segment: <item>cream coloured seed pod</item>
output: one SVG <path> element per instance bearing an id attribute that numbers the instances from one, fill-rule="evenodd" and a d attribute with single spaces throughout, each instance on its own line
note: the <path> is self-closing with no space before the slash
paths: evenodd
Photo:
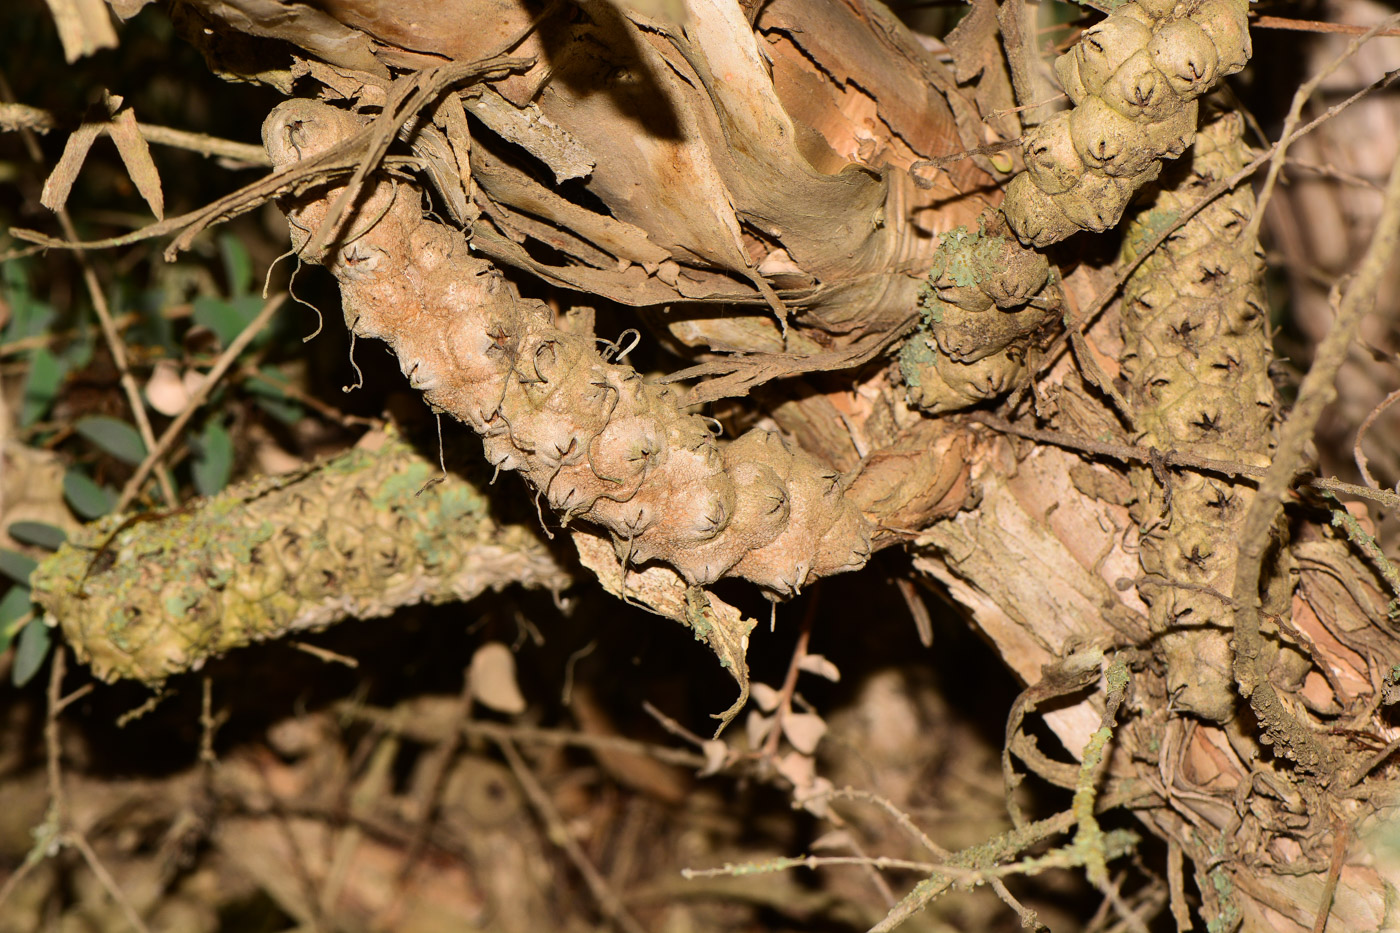
<path id="1" fill-rule="evenodd" d="M 1145 47 L 1153 35 L 1146 25 L 1134 18 L 1119 14 L 1114 14 L 1084 32 L 1071 52 L 1077 60 L 1079 77 L 1090 94 L 1097 94 L 1104 84 L 1122 64 L 1138 50 Z"/>
<path id="2" fill-rule="evenodd" d="M 1073 50 L 1056 57 L 1053 68 L 1062 89 L 1069 98 L 1073 104 L 1077 105 L 1092 95 L 1085 86 L 1079 74 L 1078 60 Z"/>
<path id="3" fill-rule="evenodd" d="M 1020 339 L 1040 329 L 1054 314 L 1043 310 L 1024 306 L 1018 311 L 998 311 L 990 313 L 971 313 L 955 307 L 945 305 L 938 319 L 929 323 L 928 328 L 941 350 L 955 362 L 964 364 L 976 362 L 1001 351 Z"/>
<path id="4" fill-rule="evenodd" d="M 1183 105 L 1182 99 L 1171 87 L 1167 79 L 1155 65 L 1148 50 L 1142 49 L 1129 58 L 1114 74 L 1100 94 L 1105 103 L 1121 114 L 1139 123 L 1151 123 L 1163 121 Z"/>
<path id="5" fill-rule="evenodd" d="M 1036 186 L 1029 173 L 1020 173 L 1008 184 L 1002 207 L 1003 213 L 1011 229 L 1022 242 L 1039 248 L 1043 248 L 1066 238 L 1080 229 L 1064 213 L 1048 194 Z"/>
<path id="6" fill-rule="evenodd" d="M 1219 74 L 1220 55 L 1213 40 L 1198 23 L 1187 17 L 1161 25 L 1153 34 L 1147 46 L 1150 57 L 1158 69 L 1166 78 L 1172 89 L 1183 99 L 1194 99 L 1212 86 Z"/>
<path id="7" fill-rule="evenodd" d="M 1049 279 L 1049 263 L 1042 254 L 1025 248 L 1012 239 L 998 237 L 995 273 L 979 283 L 982 289 L 1002 309 L 1017 308 L 1024 305 L 1044 289 Z"/>
<path id="8" fill-rule="evenodd" d="M 1241 70 L 1252 55 L 1251 37 L 1248 30 L 1247 7 L 1241 0 L 1207 0 L 1190 16 L 1210 39 L 1216 50 L 1219 58 L 1218 73 L 1220 77 L 1231 75 Z"/>
<path id="9" fill-rule="evenodd" d="M 1157 126 L 1143 126 L 1114 110 L 1098 97 L 1091 97 L 1070 112 L 1069 125 L 1075 151 L 1090 170 L 1117 176 L 1132 176 L 1140 173 L 1161 156 L 1162 146 L 1156 145 L 1158 137 Z"/>
<path id="10" fill-rule="evenodd" d="M 1153 161 L 1139 175 L 1123 177 L 1086 173 L 1079 186 L 1067 193 L 1051 198 L 1069 220 L 1080 228 L 1094 232 L 1103 232 L 1116 226 L 1128 204 L 1138 189 L 1156 178 L 1160 174 L 1161 164 Z"/>
<path id="11" fill-rule="evenodd" d="M 1023 150 L 1027 171 L 1040 189 L 1048 194 L 1058 194 L 1069 190 L 1078 184 L 1084 172 L 1084 164 L 1075 149 L 1070 130 L 1070 113 L 1061 111 L 1030 131 L 1023 145 Z"/>

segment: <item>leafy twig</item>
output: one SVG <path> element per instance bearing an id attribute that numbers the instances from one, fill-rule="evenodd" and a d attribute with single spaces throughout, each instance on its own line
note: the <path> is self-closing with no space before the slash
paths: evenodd
<path id="1" fill-rule="evenodd" d="M 277 294 L 266 302 L 258 314 L 227 347 L 187 401 L 183 409 L 164 431 L 158 441 L 147 440 L 148 454 L 122 489 L 115 511 L 122 512 L 139 492 L 147 477 L 178 438 L 194 413 L 203 403 L 214 387 L 245 349 L 267 324 L 286 299 L 286 294 Z"/>

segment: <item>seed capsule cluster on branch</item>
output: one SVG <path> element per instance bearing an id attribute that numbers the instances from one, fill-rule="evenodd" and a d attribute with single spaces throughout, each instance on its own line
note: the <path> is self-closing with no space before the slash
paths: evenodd
<path id="1" fill-rule="evenodd" d="M 345 320 L 355 335 L 382 339 L 391 346 L 409 380 L 435 406 L 469 425 L 482 436 L 487 457 L 500 470 L 518 470 L 565 522 L 578 518 L 607 528 L 625 565 L 664 560 L 694 586 L 730 576 L 751 580 L 777 595 L 791 595 L 814 578 L 862 567 L 870 555 L 870 523 L 845 493 L 846 479 L 776 434 L 757 429 L 722 447 L 705 418 L 683 412 L 672 389 L 645 382 L 634 369 L 601 352 L 593 336 L 562 331 L 545 304 L 524 298 L 487 262 L 472 255 L 463 233 L 425 216 L 418 189 L 383 177 L 369 182 L 357 208 L 348 216 L 327 264 L 340 283 Z M 278 106 L 264 123 L 264 141 L 276 166 L 308 158 L 363 127 L 359 117 L 324 104 L 295 99 Z M 311 190 L 286 204 L 294 245 L 300 249 L 324 222 L 342 187 L 331 185 Z"/>
<path id="2" fill-rule="evenodd" d="M 117 514 L 89 525 L 40 566 L 32 578 L 35 600 L 62 626 L 65 640 L 101 680 L 129 678 L 153 683 L 201 666 L 208 659 L 253 642 L 322 629 L 348 616 L 374 619 L 407 605 L 466 600 L 513 583 L 562 590 L 570 582 L 533 527 L 493 522 L 483 493 L 458 476 L 434 483 L 440 467 L 394 436 L 378 436 L 378 441 L 297 473 L 264 478 L 233 488 L 167 516 L 136 522 Z"/>
<path id="3" fill-rule="evenodd" d="M 992 398 L 1011 388 L 1023 373 L 1026 340 L 1056 317 L 1058 285 L 1051 284 L 1047 259 L 1007 236 L 998 218 L 985 219 L 975 232 L 962 227 L 943 235 L 920 299 L 923 322 L 901 351 L 900 366 L 911 402 L 933 413 L 955 410 Z"/>
<path id="4" fill-rule="evenodd" d="M 1023 148 L 1027 168 L 1008 185 L 1002 210 L 1019 240 L 1043 248 L 1082 230 L 1101 232 L 1116 225 L 1136 191 L 1159 175 L 1163 158 L 1176 158 L 1192 143 L 1198 116 L 1197 98 L 1246 64 L 1251 53 L 1245 0 L 1139 0 L 1118 6 L 1108 18 L 1084 32 L 1076 46 L 1055 61 L 1055 71 L 1074 108 L 1058 113 L 1029 133 Z"/>
<path id="5" fill-rule="evenodd" d="M 1143 263 L 1124 286 L 1121 373 L 1128 387 L 1125 393 L 1143 431 L 1137 443 L 1163 450 L 1188 450 L 1196 455 L 1268 465 L 1274 444 L 1275 392 L 1267 371 L 1271 355 L 1261 283 L 1265 264 L 1257 238 L 1243 239 L 1255 206 L 1253 192 L 1245 185 L 1213 201 L 1171 235 Z M 1255 491 L 1251 485 L 1200 472 L 1173 472 L 1164 479 L 1145 467 L 1131 474 L 1138 500 L 1134 516 L 1140 527 L 1141 594 L 1148 603 L 1175 708 L 1220 722 L 1232 716 L 1235 696 L 1229 639 L 1233 611 L 1219 595 L 1233 592 L 1240 529 Z M 1131 261 L 1218 180 L 1233 174 L 1248 161 L 1239 114 L 1226 112 L 1205 122 L 1190 156 L 1167 171 L 1155 199 L 1127 226 L 1122 260 Z M 1287 608 L 1286 592 L 1273 599 L 1275 610 Z"/>

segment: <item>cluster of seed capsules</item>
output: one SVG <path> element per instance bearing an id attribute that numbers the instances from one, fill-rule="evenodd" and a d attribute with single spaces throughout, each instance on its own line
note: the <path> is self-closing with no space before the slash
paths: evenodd
<path id="1" fill-rule="evenodd" d="M 1244 185 L 1211 202 L 1152 252 L 1124 286 L 1121 374 L 1141 432 L 1136 442 L 1162 450 L 1188 450 L 1201 456 L 1268 465 L 1273 450 L 1276 397 L 1267 369 L 1271 355 L 1265 324 L 1267 311 L 1260 285 L 1264 262 L 1257 237 L 1244 237 L 1256 205 L 1253 192 Z M 1241 528 L 1255 489 L 1226 477 L 1191 471 L 1173 472 L 1166 487 L 1146 467 L 1131 476 L 1139 499 L 1133 514 L 1141 529 L 1139 559 L 1147 581 L 1138 588 L 1150 605 L 1149 617 L 1165 662 L 1167 684 L 1176 708 L 1216 722 L 1233 715 L 1234 695 L 1229 638 L 1233 612 L 1218 594 L 1232 592 Z M 1218 179 L 1232 175 L 1248 161 L 1239 114 L 1224 113 L 1204 123 L 1189 158 L 1164 172 L 1159 194 L 1126 228 L 1122 260 L 1132 262 L 1161 231 L 1200 199 Z"/>
<path id="2" fill-rule="evenodd" d="M 376 449 L 356 449 L 301 473 L 261 478 L 229 489 L 193 508 L 139 522 L 116 514 L 88 526 L 42 564 L 32 577 L 35 599 L 63 628 L 65 641 L 100 680 L 135 679 L 153 683 L 199 667 L 208 659 L 253 642 L 322 629 L 347 617 L 376 618 L 407 605 L 469 600 L 487 589 L 515 583 L 561 591 L 570 581 L 530 526 L 494 523 L 482 493 L 458 477 L 437 483 L 438 466 L 392 435 Z"/>
<path id="3" fill-rule="evenodd" d="M 564 331 L 544 302 L 524 298 L 487 261 L 472 255 L 465 235 L 423 214 L 418 191 L 380 176 L 362 200 L 353 233 L 325 261 L 341 285 L 342 309 L 354 335 L 383 339 L 398 356 L 402 371 L 432 406 L 459 419 L 482 436 L 487 460 L 500 471 L 518 471 L 565 523 L 577 518 L 609 530 L 624 566 L 663 560 L 692 585 L 707 585 L 727 576 L 746 579 L 781 597 L 792 596 L 813 579 L 862 567 L 871 555 L 871 523 L 846 495 L 846 479 L 776 433 L 755 429 L 727 444 L 717 442 L 713 420 L 685 411 L 672 388 L 646 381 L 613 350 L 602 354 L 593 335 Z M 264 144 L 278 167 L 311 157 L 359 130 L 365 121 L 355 114 L 307 99 L 281 103 L 264 122 Z M 328 184 L 285 202 L 298 250 L 324 222 L 343 187 Z"/>
<path id="4" fill-rule="evenodd" d="M 1139 0 L 1118 6 L 1109 17 L 1084 32 L 1076 46 L 1055 61 L 1055 71 L 1074 108 L 1055 115 L 1029 133 L 1023 147 L 1027 169 L 1008 185 L 1002 210 L 1020 241 L 1042 249 L 1081 230 L 1100 232 L 1115 227 L 1136 191 L 1159 176 L 1162 158 L 1176 158 L 1192 143 L 1198 119 L 1197 99 L 1225 77 L 1242 69 L 1251 55 L 1245 0 Z"/>
<path id="5" fill-rule="evenodd" d="M 962 228 L 943 235 L 920 303 L 925 322 L 901 352 L 901 368 L 911 402 L 933 413 L 956 410 L 1003 393 L 1023 376 L 1027 339 L 1057 316 L 1054 301 L 1042 300 L 1058 287 L 1051 284 L 1047 258 L 1007 237 L 997 220 L 973 233 Z"/>

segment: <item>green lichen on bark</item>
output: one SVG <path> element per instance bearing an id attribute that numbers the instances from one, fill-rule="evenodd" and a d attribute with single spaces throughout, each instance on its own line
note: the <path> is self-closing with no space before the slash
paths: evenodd
<path id="1" fill-rule="evenodd" d="M 1204 457 L 1267 465 L 1274 445 L 1275 393 L 1267 371 L 1271 354 L 1262 289 L 1263 255 L 1257 239 L 1243 237 L 1255 207 L 1252 190 L 1243 186 L 1213 201 L 1173 234 L 1143 262 L 1124 287 L 1121 373 L 1142 433 L 1137 443 L 1163 450 L 1187 450 Z M 1232 612 L 1220 594 L 1232 593 L 1240 527 L 1254 494 L 1253 486 L 1202 472 L 1170 473 L 1166 487 L 1150 468 L 1132 471 L 1141 537 L 1139 559 L 1148 581 L 1140 586 L 1166 667 L 1168 687 L 1177 708 L 1215 721 L 1233 714 L 1234 694 L 1229 637 Z M 1122 260 L 1128 261 L 1218 180 L 1231 175 L 1248 161 L 1239 115 L 1227 112 L 1204 124 L 1191 156 L 1169 170 L 1160 191 L 1126 229 Z"/>
<path id="2" fill-rule="evenodd" d="M 339 281 L 346 322 L 355 334 L 388 342 L 413 386 L 434 406 L 467 424 L 482 436 L 487 459 L 500 470 L 518 470 L 565 523 L 576 519 L 607 528 L 625 566 L 661 561 L 673 566 L 690 585 L 706 585 L 726 576 L 747 579 L 780 596 L 792 595 L 815 578 L 858 568 L 869 558 L 871 524 L 845 493 L 845 479 L 775 433 L 755 429 L 722 446 L 704 418 L 682 411 L 673 389 L 646 382 L 633 368 L 601 354 L 593 337 L 560 330 L 546 304 L 524 298 L 489 263 L 472 255 L 464 233 L 424 215 L 419 193 L 411 184 L 373 176 L 325 262 Z M 264 123 L 264 141 L 277 166 L 307 159 L 361 129 L 360 117 L 326 105 L 298 99 L 281 104 Z M 286 202 L 294 244 L 301 249 L 326 220 L 344 187 L 327 185 Z"/>
<path id="3" fill-rule="evenodd" d="M 1028 134 L 1023 147 L 1027 169 L 1009 183 L 1002 210 L 1020 241 L 1040 248 L 1058 242 L 1081 230 L 1100 232 L 1116 226 L 1134 193 L 1161 173 L 1163 159 L 1178 158 L 1191 144 L 1197 121 L 1199 98 L 1227 76 L 1243 68 L 1251 53 L 1246 0 L 1141 0 L 1116 6 L 1108 18 L 1085 31 L 1076 45 L 1055 61 L 1055 72 L 1074 107 L 1051 117 Z"/>
<path id="4" fill-rule="evenodd" d="M 40 566 L 32 578 L 34 598 L 77 654 L 103 680 L 129 678 L 156 683 L 234 648 L 299 631 L 318 630 L 348 617 L 377 618 L 409 604 L 465 600 L 512 583 L 560 590 L 569 580 L 529 526 L 496 524 L 488 513 L 484 496 L 457 475 L 429 486 L 439 468 L 400 440 L 387 436 L 376 450 L 358 449 L 301 472 L 246 483 L 166 516 L 137 520 L 112 515 L 89 525 Z"/>

